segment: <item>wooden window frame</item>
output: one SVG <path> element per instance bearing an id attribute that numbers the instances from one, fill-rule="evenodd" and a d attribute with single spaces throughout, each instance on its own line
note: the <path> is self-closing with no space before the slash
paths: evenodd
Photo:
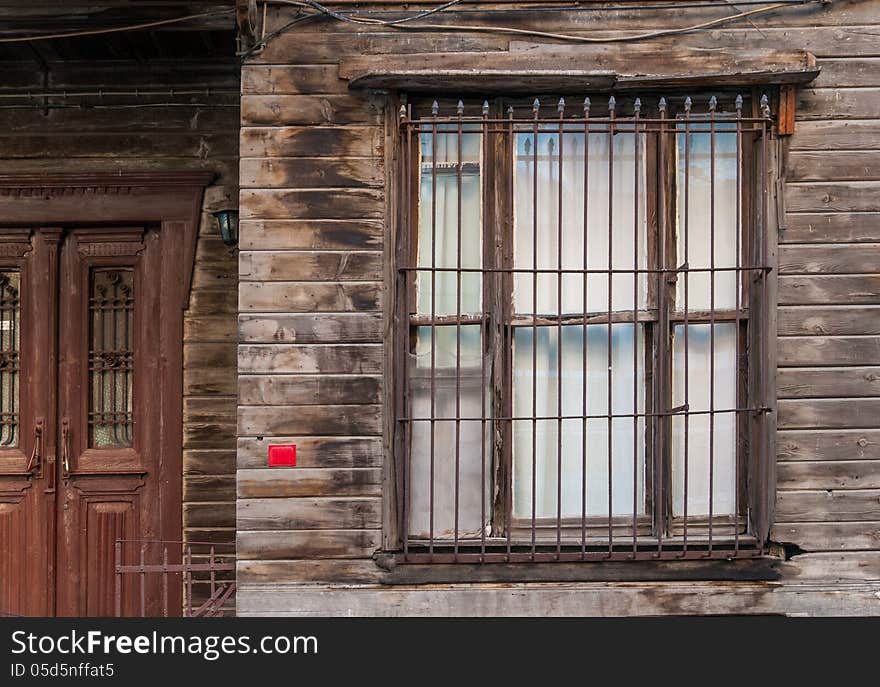
<path id="1" fill-rule="evenodd" d="M 736 422 L 736 480 L 739 527 L 733 527 L 740 556 L 764 556 L 771 518 L 776 475 L 772 467 L 757 466 L 748 445 L 760 446 L 766 463 L 774 462 L 773 445 L 775 387 L 766 383 L 776 367 L 771 328 L 775 320 L 775 223 L 768 201 L 776 198 L 775 157 L 769 125 L 763 135 L 750 134 L 749 145 L 738 145 L 738 173 L 741 190 L 740 265 L 753 265 L 758 251 L 764 253 L 762 278 L 744 269 L 736 282 L 739 307 L 732 310 L 682 311 L 675 309 L 676 265 L 676 159 L 677 119 L 671 114 L 669 130 L 645 135 L 647 270 L 658 270 L 663 259 L 666 288 L 659 287 L 663 278 L 648 278 L 648 303 L 636 316 L 645 333 L 645 413 L 651 413 L 656 404 L 672 405 L 672 328 L 678 324 L 733 322 L 737 324 L 737 407 L 746 407 L 749 401 L 763 409 L 754 422 Z M 402 142 L 393 135 L 401 120 L 431 112 L 429 99 L 392 98 L 387 126 L 390 142 L 388 187 L 401 199 L 389 208 L 396 265 L 389 266 L 391 301 L 389 324 L 394 332 L 392 352 L 394 387 L 386 397 L 393 405 L 388 451 L 393 494 L 386 494 L 385 549 L 399 552 L 406 537 L 402 504 L 405 499 L 401 460 L 407 449 L 398 419 L 408 392 L 400 385 L 399 357 L 412 346 L 414 327 L 431 323 L 428 318 L 414 315 L 414 272 L 396 280 L 399 266 L 417 264 L 420 164 L 410 164 L 408 179 Z M 484 133 L 482 143 L 483 269 L 513 269 L 513 169 L 515 133 Z M 483 353 L 493 361 L 492 403 L 504 417 L 512 417 L 512 336 L 514 328 L 535 326 L 532 314 L 516 320 L 512 304 L 512 273 L 483 273 L 483 315 L 434 318 L 434 325 L 483 324 Z M 656 431 L 645 421 L 645 515 L 637 518 L 638 537 L 655 535 L 654 522 L 663 522 L 661 539 L 669 541 L 671 558 L 685 558 L 677 548 L 682 532 L 672 515 L 670 481 L 672 470 L 671 416 L 660 418 Z M 488 456 L 493 483 L 503 485 L 491 500 L 492 541 L 487 547 L 497 552 L 503 532 L 511 532 L 512 472 L 512 422 L 492 420 L 494 441 Z M 466 555 L 446 553 L 452 541 L 433 541 L 428 560 L 435 562 L 512 562 L 509 549 L 529 542 L 510 536 L 506 554 L 480 552 L 479 559 Z M 608 313 L 588 316 L 563 316 L 565 325 L 606 324 Z M 491 117 L 502 118 L 511 102 L 522 108 L 525 101 L 499 97 L 490 103 Z M 762 115 L 759 91 L 751 89 L 748 118 Z M 604 516 L 587 521 L 587 527 L 609 530 L 614 521 Z M 632 309 L 613 312 L 612 322 L 635 323 Z M 535 556 L 534 539 L 531 560 L 578 560 L 573 558 Z M 561 325 L 557 317 L 538 319 L 538 326 Z M 407 321 L 403 323 L 398 310 L 400 300 L 406 300 Z M 687 526 L 692 532 L 699 524 L 690 516 Z M 656 485 L 651 482 L 654 473 L 665 476 Z M 479 102 L 468 101 L 469 111 L 479 107 Z M 722 516 L 714 515 L 714 525 L 722 524 Z M 448 113 L 454 106 L 447 102 L 443 105 Z M 757 434 L 745 436 L 760 424 Z M 411 562 L 424 562 L 418 554 Z"/>

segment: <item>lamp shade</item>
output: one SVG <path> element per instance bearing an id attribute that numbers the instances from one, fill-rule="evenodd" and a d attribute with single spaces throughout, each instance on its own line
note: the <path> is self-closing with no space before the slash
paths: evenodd
<path id="1" fill-rule="evenodd" d="M 239 225 L 239 214 L 238 210 L 227 209 L 212 213 L 217 220 L 222 240 L 228 246 L 233 246 L 238 243 Z"/>

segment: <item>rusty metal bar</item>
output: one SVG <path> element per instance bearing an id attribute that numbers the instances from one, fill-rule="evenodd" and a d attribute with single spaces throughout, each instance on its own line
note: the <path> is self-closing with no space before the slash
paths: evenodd
<path id="1" fill-rule="evenodd" d="M 710 269 L 709 277 L 710 281 L 710 320 L 709 324 L 710 342 L 709 391 L 709 464 L 708 487 L 708 509 L 709 520 L 708 524 L 709 538 L 708 551 L 711 555 L 712 548 L 714 492 L 714 479 L 715 397 L 715 322 L 714 318 L 715 300 L 715 283 L 716 279 L 715 264 L 715 214 L 716 144 L 715 113 L 717 104 L 716 97 L 712 96 L 709 102 L 710 134 Z"/>
<path id="2" fill-rule="evenodd" d="M 608 530 L 608 552 L 609 558 L 613 552 L 613 430 L 613 388 L 612 325 L 610 319 L 613 308 L 613 252 L 614 222 L 613 203 L 614 143 L 614 126 L 616 103 L 615 97 L 611 96 L 608 103 L 610 120 L 608 128 L 608 234 L 607 238 L 608 268 L 608 292 L 607 296 L 609 321 L 607 326 L 607 407 L 608 421 L 607 452 Z"/>
<path id="3" fill-rule="evenodd" d="M 116 541 L 114 545 L 115 553 L 115 581 L 116 585 L 115 592 L 115 612 L 117 617 L 122 616 L 122 574 L 119 569 L 122 563 L 122 542 Z"/>
<path id="4" fill-rule="evenodd" d="M 536 553 L 536 528 L 537 446 L 537 354 L 538 338 L 537 334 L 538 286 L 538 274 L 537 269 L 538 255 L 538 173 L 539 127 L 538 123 L 540 103 L 536 97 L 533 104 L 533 155 L 533 239 L 532 310 L 533 319 L 532 324 L 532 403 L 531 488 L 531 540 L 532 554 Z"/>
<path id="5" fill-rule="evenodd" d="M 581 547 L 582 559 L 586 558 L 587 486 L 587 466 L 588 426 L 587 419 L 588 397 L 586 380 L 588 371 L 588 344 L 587 323 L 588 301 L 588 278 L 587 274 L 589 251 L 589 149 L 590 136 L 589 131 L 591 101 L 589 97 L 585 97 L 583 104 L 584 134 L 584 158 L 583 162 L 584 184 L 583 213 L 583 271 L 584 269 L 582 300 L 583 317 L 582 332 L 582 372 L 583 376 L 582 391 L 582 412 L 584 416 L 582 423 L 582 447 L 581 476 L 582 500 Z"/>
<path id="6" fill-rule="evenodd" d="M 429 551 L 433 554 L 434 538 L 435 494 L 435 424 L 436 374 L 436 327 L 431 326 L 431 337 L 430 413 L 431 417 L 430 434 L 430 497 L 429 530 L 430 540 Z M 432 148 L 431 171 L 431 266 L 433 271 L 436 267 L 436 257 L 437 245 L 436 241 L 437 225 L 437 180 L 438 128 L 437 124 L 439 105 L 435 100 L 432 106 L 433 122 L 431 144 Z M 436 272 L 431 271 L 431 318 L 436 317 Z"/>
<path id="7" fill-rule="evenodd" d="M 641 108 L 641 101 L 637 98 L 634 104 L 636 127 L 634 138 L 634 210 L 633 231 L 634 237 L 633 268 L 633 356 L 633 413 L 638 412 L 639 402 L 639 326 L 638 318 L 639 300 L 639 231 L 640 227 L 639 214 L 639 182 L 640 174 L 639 159 L 640 145 L 638 129 L 638 120 Z M 639 435 L 638 426 L 639 418 L 634 415 L 633 420 L 633 510 L 632 517 L 633 539 L 633 558 L 635 558 L 638 548 L 638 532 L 637 523 L 638 501 L 639 467 Z"/>
<path id="8" fill-rule="evenodd" d="M 557 265 L 558 271 L 556 276 L 557 288 L 557 309 L 558 313 L 557 332 L 557 412 L 559 416 L 557 423 L 557 554 L 561 554 L 562 498 L 562 472 L 563 402 L 563 341 L 562 322 L 563 306 L 562 301 L 563 291 L 562 286 L 563 226 L 563 187 L 564 165 L 564 126 L 561 121 L 558 128 L 558 141 L 557 206 Z M 564 116 L 565 102 L 561 97 L 558 104 L 558 110 L 561 120 Z"/>

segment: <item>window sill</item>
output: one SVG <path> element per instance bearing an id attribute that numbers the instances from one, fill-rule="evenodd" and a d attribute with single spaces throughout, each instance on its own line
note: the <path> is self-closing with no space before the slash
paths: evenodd
<path id="1" fill-rule="evenodd" d="M 606 560 L 597 564 L 598 559 L 581 562 L 530 562 L 485 564 L 475 563 L 444 563 L 402 562 L 402 553 L 381 553 L 374 557 L 377 566 L 386 571 L 380 583 L 391 585 L 443 584 L 466 583 L 521 583 L 532 582 L 555 583 L 578 582 L 647 582 L 670 581 L 773 581 L 781 579 L 782 558 L 773 556 L 766 552 L 761 556 L 756 550 L 743 549 L 737 559 L 710 559 L 697 557 L 704 552 L 694 552 L 694 557 L 682 560 Z"/>

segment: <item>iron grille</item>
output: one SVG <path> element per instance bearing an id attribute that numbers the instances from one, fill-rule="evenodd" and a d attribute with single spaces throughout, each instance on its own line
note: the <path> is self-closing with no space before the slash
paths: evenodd
<path id="1" fill-rule="evenodd" d="M 691 97 L 628 100 L 625 109 L 613 96 L 597 104 L 586 98 L 573 114 L 562 97 L 550 113 L 541 103 L 500 99 L 475 106 L 434 101 L 424 113 L 413 102 L 400 107 L 400 191 L 395 306 L 397 327 L 395 452 L 401 560 L 409 562 L 486 562 L 722 558 L 763 555 L 763 537 L 755 535 L 755 484 L 766 456 L 761 443 L 770 402 L 766 396 L 768 247 L 767 243 L 769 103 L 732 95 L 702 99 L 699 113 Z"/>

